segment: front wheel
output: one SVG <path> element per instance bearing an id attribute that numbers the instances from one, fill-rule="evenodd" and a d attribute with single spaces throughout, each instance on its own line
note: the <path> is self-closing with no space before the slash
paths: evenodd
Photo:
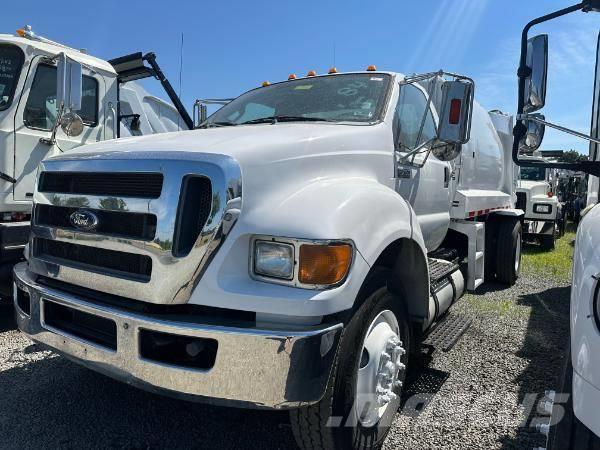
<path id="1" fill-rule="evenodd" d="M 391 294 L 386 287 L 379 287 L 372 292 L 354 315 L 346 327 L 340 343 L 331 380 L 323 399 L 317 404 L 290 411 L 290 415 L 293 431 L 299 447 L 306 450 L 327 449 L 380 449 L 388 433 L 394 416 L 398 409 L 408 360 L 409 330 L 405 312 L 400 299 Z"/>

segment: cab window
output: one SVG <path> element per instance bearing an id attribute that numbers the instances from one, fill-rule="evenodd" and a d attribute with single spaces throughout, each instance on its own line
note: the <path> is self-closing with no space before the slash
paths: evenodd
<path id="1" fill-rule="evenodd" d="M 8 108 L 12 102 L 24 59 L 23 53 L 18 47 L 11 45 L 0 45 L 0 111 Z"/>
<path id="2" fill-rule="evenodd" d="M 427 100 L 423 92 L 412 84 L 401 86 L 399 98 L 395 114 L 395 127 L 396 149 L 400 151 L 407 152 L 432 139 L 436 136 L 436 125 L 431 110 L 427 105 Z"/>
<path id="3" fill-rule="evenodd" d="M 56 100 L 57 76 L 57 71 L 56 67 L 48 65 L 39 65 L 36 72 L 25 108 L 24 115 L 24 122 L 27 127 L 49 131 L 53 128 L 56 120 L 57 109 Z M 83 75 L 82 84 L 82 107 L 77 113 L 82 119 L 84 124 L 94 128 L 98 123 L 98 81 L 92 77 Z"/>

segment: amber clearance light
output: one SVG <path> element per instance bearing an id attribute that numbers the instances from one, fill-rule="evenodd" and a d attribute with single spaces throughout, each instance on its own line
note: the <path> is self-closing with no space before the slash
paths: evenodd
<path id="1" fill-rule="evenodd" d="M 341 243 L 337 244 L 302 244 L 300 248 L 298 277 L 300 282 L 304 284 L 327 285 L 335 284 L 344 279 L 347 274 L 351 264 L 352 258 L 352 247 L 348 244 Z"/>

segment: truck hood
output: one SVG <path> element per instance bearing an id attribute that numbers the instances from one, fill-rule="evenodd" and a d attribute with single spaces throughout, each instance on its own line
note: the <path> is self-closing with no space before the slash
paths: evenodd
<path id="1" fill-rule="evenodd" d="M 372 141 L 383 133 L 377 131 L 385 124 L 371 125 L 312 124 L 265 124 L 214 128 L 104 141 L 81 147 L 58 157 L 69 158 L 87 157 L 92 153 L 113 153 L 113 157 L 120 159 L 126 158 L 129 152 L 144 152 L 179 151 L 223 154 L 234 158 L 243 166 L 266 165 L 289 159 L 330 156 L 364 151 L 368 148 L 385 148 Z"/>
<path id="2" fill-rule="evenodd" d="M 544 181 L 519 180 L 517 189 L 515 190 L 518 192 L 524 192 L 528 193 L 529 197 L 540 196 L 547 197 L 547 193 L 550 188 L 549 183 Z"/>
<path id="3" fill-rule="evenodd" d="M 300 192 L 305 192 L 317 183 L 327 183 L 353 179 L 371 180 L 394 189 L 393 139 L 386 123 L 371 125 L 344 125 L 321 123 L 314 124 L 294 123 L 272 125 L 253 125 L 204 129 L 108 141 L 87 145 L 53 158 L 70 160 L 99 158 L 121 160 L 151 158 L 160 159 L 163 152 L 166 159 L 177 158 L 177 152 L 194 153 L 198 159 L 203 154 L 222 154 L 233 158 L 238 162 L 241 172 L 244 210 L 258 217 L 284 205 L 293 203 Z M 326 196 L 331 188 L 325 188 L 321 190 Z M 322 198 L 313 198 L 316 203 L 322 202 Z M 135 162 L 130 165 L 135 171 Z"/>

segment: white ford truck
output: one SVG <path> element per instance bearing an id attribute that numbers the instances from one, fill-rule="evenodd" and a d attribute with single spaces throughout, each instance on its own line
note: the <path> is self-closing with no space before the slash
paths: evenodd
<path id="1" fill-rule="evenodd" d="M 570 345 L 567 352 L 567 362 L 563 385 L 558 392 L 550 391 L 542 408 L 552 413 L 550 423 L 538 424 L 540 430 L 548 436 L 547 449 L 582 450 L 600 448 L 600 417 L 598 413 L 600 402 L 600 302 L 600 206 L 592 203 L 579 225 L 576 238 L 573 261 L 570 313 Z M 600 173 L 600 155 L 598 151 L 600 143 L 600 69 L 598 52 L 596 56 L 596 67 L 591 126 L 591 132 L 589 136 L 549 122 L 537 111 L 544 107 L 548 66 L 548 36 L 542 34 L 528 39 L 529 30 L 534 26 L 576 11 L 600 12 L 600 0 L 588 0 L 532 20 L 523 30 L 519 71 L 519 94 L 516 125 L 514 130 L 513 157 L 516 164 L 538 170 L 557 169 L 583 172 L 591 175 L 589 198 L 591 202 L 598 202 L 598 177 Z M 520 157 L 520 150 L 534 151 L 541 143 L 545 127 L 550 127 L 590 141 L 589 160 L 575 163 L 558 163 L 536 162 Z M 600 38 L 596 49 L 600 51 Z"/>
<path id="2" fill-rule="evenodd" d="M 487 278 L 513 285 L 520 272 L 522 211 L 515 209 L 515 178 L 511 157 L 512 119 L 508 115 L 490 114 L 473 101 L 474 83 L 468 78 L 440 72 L 408 77 L 370 67 L 367 71 L 295 78 L 253 89 L 226 104 L 195 130 L 92 144 L 43 161 L 39 167 L 27 261 L 14 267 L 17 324 L 25 335 L 90 368 L 140 387 L 180 397 L 236 407 L 289 409 L 296 439 L 301 448 L 380 448 L 398 408 L 409 356 L 447 318 L 446 311 L 469 289 L 476 289 Z"/>
<path id="3" fill-rule="evenodd" d="M 561 215 L 558 199 L 550 183 L 549 177 L 551 170 L 543 167 L 522 167 L 519 172 L 518 186 L 516 191 L 517 199 L 517 207 L 525 212 L 523 228 L 524 240 L 537 240 L 543 249 L 549 250 L 554 248 L 556 236 L 559 228 L 559 222 Z M 521 160 L 525 161 L 542 162 L 546 161 L 542 156 L 520 156 Z"/>
<path id="4" fill-rule="evenodd" d="M 134 54 L 108 62 L 37 35 L 27 26 L 13 35 L 0 34 L 0 182 L 0 303 L 3 298 L 12 299 L 12 269 L 15 263 L 22 260 L 23 249 L 29 236 L 29 222 L 37 168 L 43 158 L 59 154 L 82 144 L 125 136 L 144 134 L 192 128 L 191 120 L 157 64 L 153 54 Z M 58 72 L 61 78 L 78 73 L 79 85 L 74 87 L 71 100 L 78 104 L 72 113 L 61 117 L 60 106 L 56 103 Z M 134 80 L 154 76 L 161 80 L 177 109 L 166 102 L 147 94 Z"/>

